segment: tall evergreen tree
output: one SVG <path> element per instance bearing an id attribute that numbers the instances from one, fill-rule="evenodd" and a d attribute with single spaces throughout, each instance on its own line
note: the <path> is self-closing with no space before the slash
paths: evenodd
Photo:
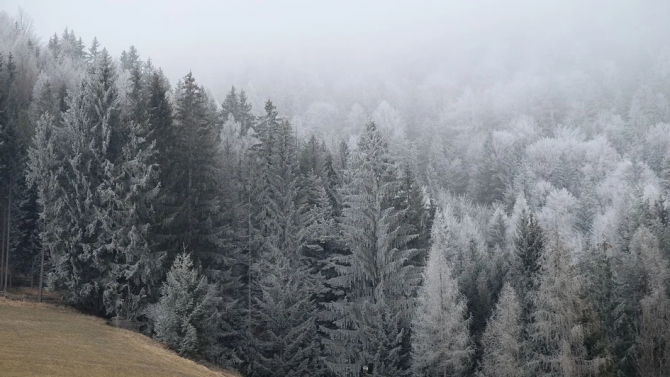
<path id="1" fill-rule="evenodd" d="M 113 221 L 108 214 L 105 184 L 108 184 L 123 143 L 123 136 L 118 117 L 118 98 L 115 80 L 115 69 L 107 52 L 103 50 L 93 66 L 93 70 L 80 91 L 69 96 L 68 110 L 63 116 L 63 138 L 64 152 L 67 163 L 61 178 L 64 186 L 65 204 L 70 207 L 65 216 L 64 247 L 55 250 L 53 261 L 55 270 L 52 281 L 56 286 L 65 288 L 71 300 L 82 307 L 97 313 L 103 313 L 103 291 L 109 280 L 115 246 L 112 241 L 112 231 Z"/>
<path id="2" fill-rule="evenodd" d="M 661 376 L 666 373 L 670 364 L 670 300 L 666 292 L 667 280 L 670 276 L 668 265 L 668 261 L 661 256 L 657 238 L 645 227 L 640 227 L 635 233 L 631 242 L 631 248 L 636 258 L 640 273 L 640 279 L 643 296 L 639 303 L 640 309 L 640 320 L 636 338 L 635 362 L 639 376 Z"/>
<path id="3" fill-rule="evenodd" d="M 317 334 L 317 312 L 313 296 L 315 288 L 306 266 L 296 265 L 289 256 L 279 251 L 267 256 L 261 261 L 263 273 L 258 283 L 261 293 L 256 299 L 256 307 L 253 313 L 257 334 L 254 341 L 254 347 L 257 352 L 250 375 L 257 376 L 303 376 L 307 375 L 316 376 L 323 375 L 324 367 L 320 358 L 320 346 Z"/>
<path id="4" fill-rule="evenodd" d="M 478 376 L 488 376 L 513 377 L 522 375 L 521 342 L 522 329 L 520 304 L 513 289 L 509 283 L 505 283 L 493 314 L 489 320 L 482 339 L 483 355 Z"/>
<path id="5" fill-rule="evenodd" d="M 524 212 L 520 217 L 517 224 L 516 234 L 514 240 L 514 251 L 515 255 L 512 272 L 512 283 L 514 288 L 518 295 L 522 308 L 521 318 L 524 323 L 528 323 L 531 319 L 531 314 L 534 309 L 534 294 L 538 291 L 541 266 L 541 258 L 544 251 L 545 237 L 542 230 L 532 214 L 528 214 Z"/>
<path id="6" fill-rule="evenodd" d="M 216 285 L 208 283 L 206 276 L 202 276 L 194 267 L 189 254 L 179 254 L 175 259 L 172 267 L 167 275 L 167 279 L 161 289 L 161 297 L 157 304 L 151 308 L 150 315 L 157 338 L 181 355 L 196 357 L 209 353 L 209 348 L 215 346 L 217 329 L 220 319 L 220 314 L 217 307 L 220 300 L 217 294 Z"/>
<path id="7" fill-rule="evenodd" d="M 379 309 L 378 305 L 386 305 L 397 316 L 383 316 L 382 319 L 391 322 L 377 324 L 386 330 L 403 333 L 409 326 L 409 314 L 419 277 L 418 269 L 408 262 L 417 255 L 417 250 L 409 248 L 408 244 L 417 237 L 402 221 L 406 208 L 393 208 L 393 199 L 397 193 L 399 184 L 395 165 L 389 158 L 388 147 L 376 125 L 370 122 L 361 138 L 346 178 L 347 182 L 343 190 L 343 204 L 342 229 L 350 254 L 334 257 L 339 275 L 330 282 L 346 292 L 347 299 L 331 304 L 337 329 L 331 332 L 332 369 L 338 375 L 346 376 L 357 371 L 364 362 L 373 362 L 377 369 L 395 375 L 407 374 L 410 366 L 402 364 L 403 354 L 390 354 L 383 358 L 381 350 L 373 348 L 382 344 L 382 339 L 367 339 L 369 332 L 367 322 Z M 399 333 L 386 334 L 385 339 L 394 339 Z"/>
<path id="8" fill-rule="evenodd" d="M 445 254 L 444 246 L 434 242 L 431 248 L 418 301 L 418 306 L 413 321 L 413 337 L 412 341 L 413 361 L 413 368 L 415 375 L 424 376 L 465 376 L 470 366 L 470 360 L 474 351 L 469 329 L 470 325 L 465 301 L 459 291 L 457 282 Z"/>
<path id="9" fill-rule="evenodd" d="M 169 231 L 174 237 L 167 249 L 173 254 L 185 246 L 187 250 L 193 250 L 194 259 L 215 270 L 222 269 L 223 246 L 221 236 L 220 211 L 218 195 L 218 157 L 218 135 L 216 125 L 211 122 L 207 97 L 202 87 L 198 86 L 193 75 L 189 72 L 177 86 L 174 104 L 173 131 L 168 134 L 174 138 L 170 146 L 159 145 L 158 149 L 167 147 L 169 161 L 161 180 L 167 192 L 168 203 L 174 216 L 169 225 Z M 159 91 L 156 96 L 164 95 Z"/>
<path id="10" fill-rule="evenodd" d="M 592 376 L 606 366 L 606 360 L 599 357 L 589 358 L 586 341 L 593 328 L 585 319 L 584 313 L 589 309 L 583 300 L 582 281 L 572 265 L 572 257 L 566 247 L 562 245 L 557 235 L 553 235 L 546 246 L 546 251 L 541 257 L 542 270 L 538 290 L 534 298 L 534 310 L 532 314 L 532 321 L 528 326 L 529 338 L 524 339 L 526 353 L 530 350 L 531 359 L 526 362 L 525 375 L 578 376 Z"/>

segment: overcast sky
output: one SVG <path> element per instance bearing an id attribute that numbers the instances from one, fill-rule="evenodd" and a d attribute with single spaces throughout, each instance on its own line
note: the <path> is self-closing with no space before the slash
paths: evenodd
<path id="1" fill-rule="evenodd" d="M 670 1 L 573 0 L 565 1 L 512 0 L 500 1 L 473 0 L 469 1 L 319 0 L 221 0 L 217 1 L 129 0 L 1 0 L 0 8 L 14 15 L 20 5 L 34 20 L 36 34 L 46 41 L 50 35 L 69 27 L 89 45 L 94 35 L 114 56 L 134 44 L 143 57 L 151 57 L 156 65 L 162 67 L 172 82 L 190 70 L 208 85 L 217 85 L 213 80 L 248 64 L 270 65 L 281 61 L 307 65 L 316 70 L 370 69 L 380 62 L 395 62 L 420 66 L 423 59 L 464 61 L 468 65 L 468 56 L 479 58 L 481 51 L 502 51 L 502 56 L 545 54 L 562 54 L 566 50 L 563 44 L 570 44 L 572 54 L 576 46 L 587 50 L 596 47 L 607 49 L 644 45 L 670 39 Z"/>

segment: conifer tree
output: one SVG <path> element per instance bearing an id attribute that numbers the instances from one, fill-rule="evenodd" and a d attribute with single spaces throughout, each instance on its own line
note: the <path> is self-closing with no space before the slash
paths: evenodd
<path id="1" fill-rule="evenodd" d="M 195 268 L 189 254 L 177 254 L 171 269 L 167 275 L 167 279 L 161 289 L 161 297 L 157 304 L 151 308 L 150 315 L 157 338 L 181 355 L 194 356 L 205 354 L 209 352 L 208 347 L 215 346 L 214 334 L 216 334 L 220 318 L 220 314 L 217 309 L 220 299 L 217 294 L 216 285 L 208 283 L 206 276 L 201 276 Z"/>
<path id="2" fill-rule="evenodd" d="M 123 142 L 123 132 L 119 129 L 118 108 L 118 98 L 115 83 L 115 69 L 107 52 L 104 49 L 93 65 L 92 71 L 80 91 L 68 97 L 68 110 L 63 116 L 63 138 L 64 152 L 67 163 L 60 178 L 64 185 L 65 204 L 71 209 L 65 214 L 64 248 L 59 248 L 53 258 L 55 271 L 52 281 L 56 286 L 66 288 L 70 299 L 78 305 L 96 313 L 103 313 L 103 290 L 109 281 L 115 249 L 112 239 L 113 220 L 109 217 L 107 189 Z"/>
<path id="3" fill-rule="evenodd" d="M 314 376 L 324 375 L 324 366 L 320 359 L 320 346 L 317 334 L 317 310 L 314 300 L 315 287 L 306 266 L 296 265 L 289 256 L 279 251 L 267 256 L 261 261 L 263 273 L 258 283 L 261 294 L 256 299 L 256 307 L 253 313 L 258 334 L 253 341 L 257 354 L 250 374 L 254 376 L 303 376 L 307 375 Z"/>
<path id="4" fill-rule="evenodd" d="M 167 192 L 168 198 L 167 206 L 172 207 L 168 211 L 174 214 L 168 229 L 173 234 L 173 240 L 167 249 L 172 255 L 183 246 L 194 252 L 194 258 L 199 261 L 207 261 L 206 265 L 213 269 L 220 269 L 223 255 L 220 229 L 217 168 L 218 136 L 216 125 L 211 122 L 207 97 L 202 87 L 198 86 L 193 75 L 189 72 L 177 86 L 175 97 L 173 124 L 173 131 L 167 134 L 173 138 L 170 147 L 157 142 L 159 152 L 167 146 L 169 153 L 166 157 L 169 161 L 161 180 Z M 165 122 L 156 132 L 167 126 Z M 154 94 L 159 97 L 163 95 L 160 91 Z M 160 98 L 154 98 L 164 107 Z"/>
<path id="5" fill-rule="evenodd" d="M 637 371 L 640 376 L 661 376 L 666 373 L 670 364 L 670 302 L 666 289 L 667 280 L 670 275 L 668 267 L 668 261 L 662 257 L 658 246 L 658 241 L 646 227 L 640 227 L 635 233 L 631 242 L 631 248 L 636 258 L 639 269 L 642 292 L 643 296 L 639 303 L 640 307 L 640 322 L 636 340 L 636 346 L 635 363 L 637 367 Z"/>
<path id="6" fill-rule="evenodd" d="M 514 377 L 522 374 L 521 343 L 522 328 L 521 317 L 521 306 L 512 287 L 509 283 L 505 283 L 495 309 L 489 320 L 482 338 L 483 356 L 478 375 L 490 377 L 498 376 L 503 377 Z"/>
<path id="7" fill-rule="evenodd" d="M 238 109 L 239 113 L 238 117 L 241 125 L 241 130 L 240 128 L 241 135 L 247 135 L 249 130 L 253 127 L 256 118 L 252 112 L 252 107 L 247 98 L 246 94 L 244 90 L 240 90 L 239 97 L 239 105 Z"/>
<path id="8" fill-rule="evenodd" d="M 59 179 L 62 175 L 65 164 L 63 157 L 59 155 L 58 136 L 53 115 L 45 113 L 37 123 L 32 145 L 28 152 L 27 181 L 30 187 L 36 189 L 37 201 L 39 208 L 39 222 L 41 251 L 39 280 L 40 300 L 43 284 L 45 259 L 50 260 L 52 255 L 57 255 L 64 245 L 60 231 L 64 228 L 63 217 L 64 206 L 61 183 Z"/>
<path id="9" fill-rule="evenodd" d="M 532 214 L 528 214 L 523 212 L 518 220 L 516 234 L 514 240 L 514 251 L 515 255 L 512 272 L 512 284 L 518 295 L 522 308 L 522 313 L 521 318 L 524 323 L 531 321 L 531 314 L 534 309 L 534 296 L 539 286 L 539 278 L 541 267 L 541 259 L 544 249 L 545 237 L 542 230 Z"/>
<path id="10" fill-rule="evenodd" d="M 221 109 L 219 114 L 221 122 L 226 122 L 231 114 L 237 123 L 242 121 L 239 118 L 239 102 L 237 93 L 234 85 L 226 96 L 224 100 L 221 105 Z"/>
<path id="11" fill-rule="evenodd" d="M 158 297 L 158 289 L 163 276 L 162 269 L 163 252 L 152 250 L 151 226 L 155 215 L 152 208 L 159 191 L 158 175 L 153 144 L 148 143 L 147 138 L 149 132 L 147 123 L 137 124 L 131 122 L 128 127 L 129 133 L 127 142 L 111 176 L 104 186 L 108 215 L 114 226 L 110 231 L 114 252 L 113 269 L 104 293 L 105 306 L 108 313 L 112 313 L 130 319 L 135 319 L 142 314 L 146 305 Z"/>
<path id="12" fill-rule="evenodd" d="M 589 358 L 587 347 L 587 339 L 593 327 L 585 321 L 584 313 L 589 309 L 583 299 L 581 276 L 576 274 L 568 251 L 556 235 L 552 235 L 541 258 L 542 270 L 538 290 L 534 298 L 534 310 L 532 314 L 532 321 L 528 326 L 529 338 L 524 339 L 525 351 L 531 355 L 531 359 L 527 361 L 524 367 L 526 375 L 536 375 L 541 374 L 567 376 L 592 376 L 606 366 L 606 360 L 599 357 Z"/>
<path id="13" fill-rule="evenodd" d="M 464 376 L 469 368 L 470 359 L 474 350 L 469 330 L 470 322 L 465 301 L 458 288 L 458 284 L 453 274 L 452 269 L 447 260 L 443 246 L 434 242 L 431 248 L 423 280 L 423 285 L 420 289 L 417 308 L 413 321 L 413 336 L 412 340 L 413 368 L 415 375 L 424 376 Z"/>
<path id="14" fill-rule="evenodd" d="M 345 290 L 347 299 L 330 304 L 336 330 L 331 331 L 332 370 L 338 375 L 347 375 L 358 369 L 362 363 L 361 356 L 382 355 L 377 350 L 370 347 L 381 344 L 381 340 L 366 339 L 368 320 L 379 310 L 377 305 L 385 305 L 400 316 L 385 316 L 384 320 L 401 322 L 380 324 L 381 328 L 391 331 L 406 331 L 409 326 L 409 312 L 412 305 L 412 296 L 416 289 L 419 277 L 418 269 L 409 262 L 417 253 L 417 249 L 412 249 L 407 245 L 417 237 L 402 221 L 406 208 L 393 208 L 393 199 L 398 191 L 398 181 L 396 167 L 389 157 L 387 145 L 376 125 L 370 122 L 361 138 L 346 178 L 347 182 L 343 190 L 343 204 L 342 231 L 351 254 L 333 257 L 339 276 L 329 282 L 333 286 Z M 409 366 L 402 363 L 403 355 L 398 355 L 393 359 L 376 359 L 364 361 L 376 363 L 379 369 L 384 364 L 383 370 L 396 376 L 408 373 Z M 399 333 L 386 334 L 385 339 L 394 339 Z"/>

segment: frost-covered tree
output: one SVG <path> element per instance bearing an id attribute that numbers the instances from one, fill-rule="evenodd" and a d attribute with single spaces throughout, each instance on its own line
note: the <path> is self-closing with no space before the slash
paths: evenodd
<path id="1" fill-rule="evenodd" d="M 317 308 L 314 300 L 316 288 L 306 266 L 296 266 L 289 256 L 279 252 L 261 262 L 263 272 L 258 283 L 261 292 L 259 297 L 255 298 L 255 308 L 253 312 L 255 329 L 254 349 L 258 353 L 252 357 L 254 361 L 249 372 L 252 376 L 306 376 L 319 376 L 325 373 L 325 367 L 320 358 L 321 351 L 317 330 Z"/>
<path id="2" fill-rule="evenodd" d="M 109 182 L 114 170 L 114 164 L 122 146 L 122 134 L 118 117 L 118 100 L 115 81 L 115 69 L 107 52 L 104 49 L 92 66 L 92 71 L 80 91 L 71 93 L 68 98 L 68 111 L 63 114 L 62 143 L 66 164 L 58 179 L 63 188 L 63 205 L 69 209 L 63 213 L 64 226 L 61 235 L 63 245 L 54 251 L 53 257 L 54 269 L 51 281 L 56 287 L 65 288 L 70 299 L 78 305 L 97 313 L 103 312 L 103 291 L 108 282 L 115 250 L 112 241 L 113 220 L 109 216 L 104 185 Z"/>
<path id="3" fill-rule="evenodd" d="M 158 173 L 155 161 L 154 144 L 147 141 L 149 131 L 147 123 L 141 124 L 130 123 L 127 127 L 129 132 L 126 144 L 110 178 L 103 186 L 106 207 L 109 218 L 114 225 L 110 231 L 114 252 L 111 275 L 103 293 L 106 311 L 129 319 L 134 319 L 143 312 L 144 306 L 158 297 L 158 289 L 163 276 L 162 265 L 165 253 L 152 249 L 151 225 L 155 222 L 153 207 L 159 191 Z"/>
<path id="4" fill-rule="evenodd" d="M 171 125 L 163 124 L 161 128 L 170 127 L 170 146 L 164 146 L 157 142 L 159 153 L 166 147 L 168 163 L 160 180 L 167 193 L 164 203 L 171 218 L 168 227 L 172 242 L 164 247 L 172 254 L 185 247 L 189 250 L 194 250 L 194 258 L 207 261 L 206 266 L 214 270 L 222 268 L 221 264 L 225 254 L 221 232 L 219 188 L 218 181 L 218 130 L 209 107 L 209 100 L 203 88 L 197 84 L 193 76 L 190 72 L 177 85 L 174 102 L 174 114 Z M 167 105 L 162 103 L 160 89 L 155 94 L 158 107 L 154 115 L 163 117 L 162 107 Z"/>
<path id="5" fill-rule="evenodd" d="M 483 354 L 478 375 L 482 377 L 486 376 L 513 377 L 522 375 L 521 340 L 522 333 L 521 312 L 521 307 L 513 288 L 509 283 L 505 283 L 495 309 L 489 320 L 481 341 L 483 350 Z"/>
<path id="6" fill-rule="evenodd" d="M 59 155 L 58 138 L 54 117 L 47 112 L 38 121 L 33 139 L 33 144 L 28 153 L 27 183 L 36 190 L 38 204 L 40 209 L 39 216 L 40 241 L 41 247 L 39 284 L 40 292 L 40 300 L 43 284 L 45 259 L 57 253 L 63 244 L 60 232 L 64 225 L 61 211 L 64 211 L 62 196 L 62 187 L 58 177 L 63 173 L 64 162 L 63 157 Z"/>
<path id="7" fill-rule="evenodd" d="M 526 323 L 531 320 L 531 314 L 534 308 L 534 294 L 538 291 L 541 266 L 541 258 L 544 252 L 545 236 L 537 221 L 532 214 L 528 214 L 525 211 L 521 213 L 517 223 L 516 232 L 514 239 L 514 260 L 511 273 L 512 279 L 512 284 L 519 298 L 522 309 L 522 321 Z"/>
<path id="8" fill-rule="evenodd" d="M 470 321 L 465 300 L 459 291 L 457 281 L 453 275 L 452 269 L 446 257 L 443 245 L 434 242 L 431 248 L 426 268 L 424 272 L 423 285 L 419 292 L 417 307 L 412 323 L 412 346 L 413 368 L 415 375 L 426 376 L 464 376 L 468 370 L 472 355 L 474 351 L 469 329 Z"/>
<path id="9" fill-rule="evenodd" d="M 375 363 L 377 370 L 384 370 L 393 375 L 401 375 L 407 372 L 409 366 L 402 363 L 403 355 L 386 354 L 375 348 L 383 342 L 379 339 L 367 339 L 366 334 L 370 333 L 367 322 L 374 313 L 380 311 L 375 305 L 386 305 L 400 315 L 381 317 L 392 323 L 378 324 L 381 328 L 394 332 L 409 327 L 409 317 L 413 293 L 416 289 L 419 276 L 417 268 L 409 263 L 418 250 L 409 248 L 407 244 L 417 237 L 401 220 L 407 208 L 395 208 L 392 201 L 398 190 L 398 179 L 395 165 L 390 159 L 386 142 L 374 122 L 369 122 L 347 171 L 343 191 L 343 203 L 342 232 L 351 253 L 332 257 L 339 275 L 330 281 L 331 287 L 345 291 L 346 299 L 330 304 L 330 310 L 336 329 L 329 331 L 330 340 L 329 351 L 331 355 L 330 366 L 337 375 L 346 376 L 357 373 L 363 362 Z M 385 339 L 392 339 L 399 334 L 386 334 Z M 402 323 L 394 325 L 394 320 Z"/>
<path id="10" fill-rule="evenodd" d="M 638 374 L 642 376 L 662 376 L 670 365 L 670 302 L 666 289 L 669 275 L 668 268 L 668 261 L 661 256 L 657 240 L 651 232 L 645 227 L 641 227 L 635 234 L 631 242 L 631 248 L 640 266 L 642 292 L 643 296 L 639 303 L 641 312 L 640 322 L 636 342 L 636 351 L 635 362 Z"/>
<path id="11" fill-rule="evenodd" d="M 638 345 L 637 347 L 636 364 L 639 375 L 658 377 L 665 375 L 670 367 L 670 301 L 663 287 L 659 287 L 644 296 L 640 303 L 642 312 L 640 328 L 637 340 Z"/>
<path id="12" fill-rule="evenodd" d="M 161 341 L 181 355 L 195 356 L 210 353 L 209 347 L 213 347 L 221 314 L 217 309 L 221 298 L 217 295 L 216 285 L 208 283 L 206 276 L 202 276 L 193 265 L 190 255 L 184 253 L 177 255 L 164 283 L 161 289 L 161 296 L 157 304 L 150 308 L 149 313 L 157 339 Z"/>
<path id="13" fill-rule="evenodd" d="M 505 192 L 511 185 L 518 166 L 519 147 L 516 141 L 509 135 L 498 132 L 490 135 L 485 139 L 482 153 L 479 161 L 477 162 L 475 175 L 471 181 L 472 188 L 471 189 L 473 197 L 477 200 L 483 203 L 491 203 L 497 201 L 503 200 Z"/>
<path id="14" fill-rule="evenodd" d="M 584 300 L 582 281 L 573 264 L 573 257 L 561 239 L 556 226 L 549 225 L 548 235 L 545 239 L 545 249 L 541 256 L 541 272 L 537 291 L 533 298 L 532 322 L 527 327 L 528 338 L 524 339 L 524 347 L 529 358 L 525 364 L 524 372 L 528 375 L 546 374 L 554 376 L 592 376 L 607 366 L 607 360 L 598 356 L 590 357 L 587 348 L 587 339 L 593 328 L 586 320 L 587 304 Z"/>

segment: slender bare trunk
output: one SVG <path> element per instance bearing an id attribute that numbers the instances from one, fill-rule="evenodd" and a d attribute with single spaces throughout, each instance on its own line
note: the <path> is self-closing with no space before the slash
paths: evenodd
<path id="1" fill-rule="evenodd" d="M 41 251 L 40 273 L 39 278 L 39 302 L 42 302 L 43 284 L 43 280 L 44 260 L 44 246 L 42 246 Z"/>
<path id="2" fill-rule="evenodd" d="M 9 262 L 9 241 L 10 237 L 11 209 L 11 200 L 12 184 L 12 180 L 10 176 L 8 191 L 8 200 L 7 215 L 7 219 L 6 228 L 7 228 L 5 260 L 5 265 L 4 288 L 5 294 L 7 291 L 8 278 L 9 270 L 8 266 Z"/>
<path id="3" fill-rule="evenodd" d="M 6 227 L 4 226 L 6 219 L 4 219 L 4 211 L 0 218 L 5 221 L 3 221 L 1 225 L 2 228 L 0 232 L 2 236 L 1 235 L 0 248 L 0 286 L 2 286 L 2 282 L 4 281 L 4 272 L 5 270 L 4 265 L 5 239 L 5 231 Z"/>

